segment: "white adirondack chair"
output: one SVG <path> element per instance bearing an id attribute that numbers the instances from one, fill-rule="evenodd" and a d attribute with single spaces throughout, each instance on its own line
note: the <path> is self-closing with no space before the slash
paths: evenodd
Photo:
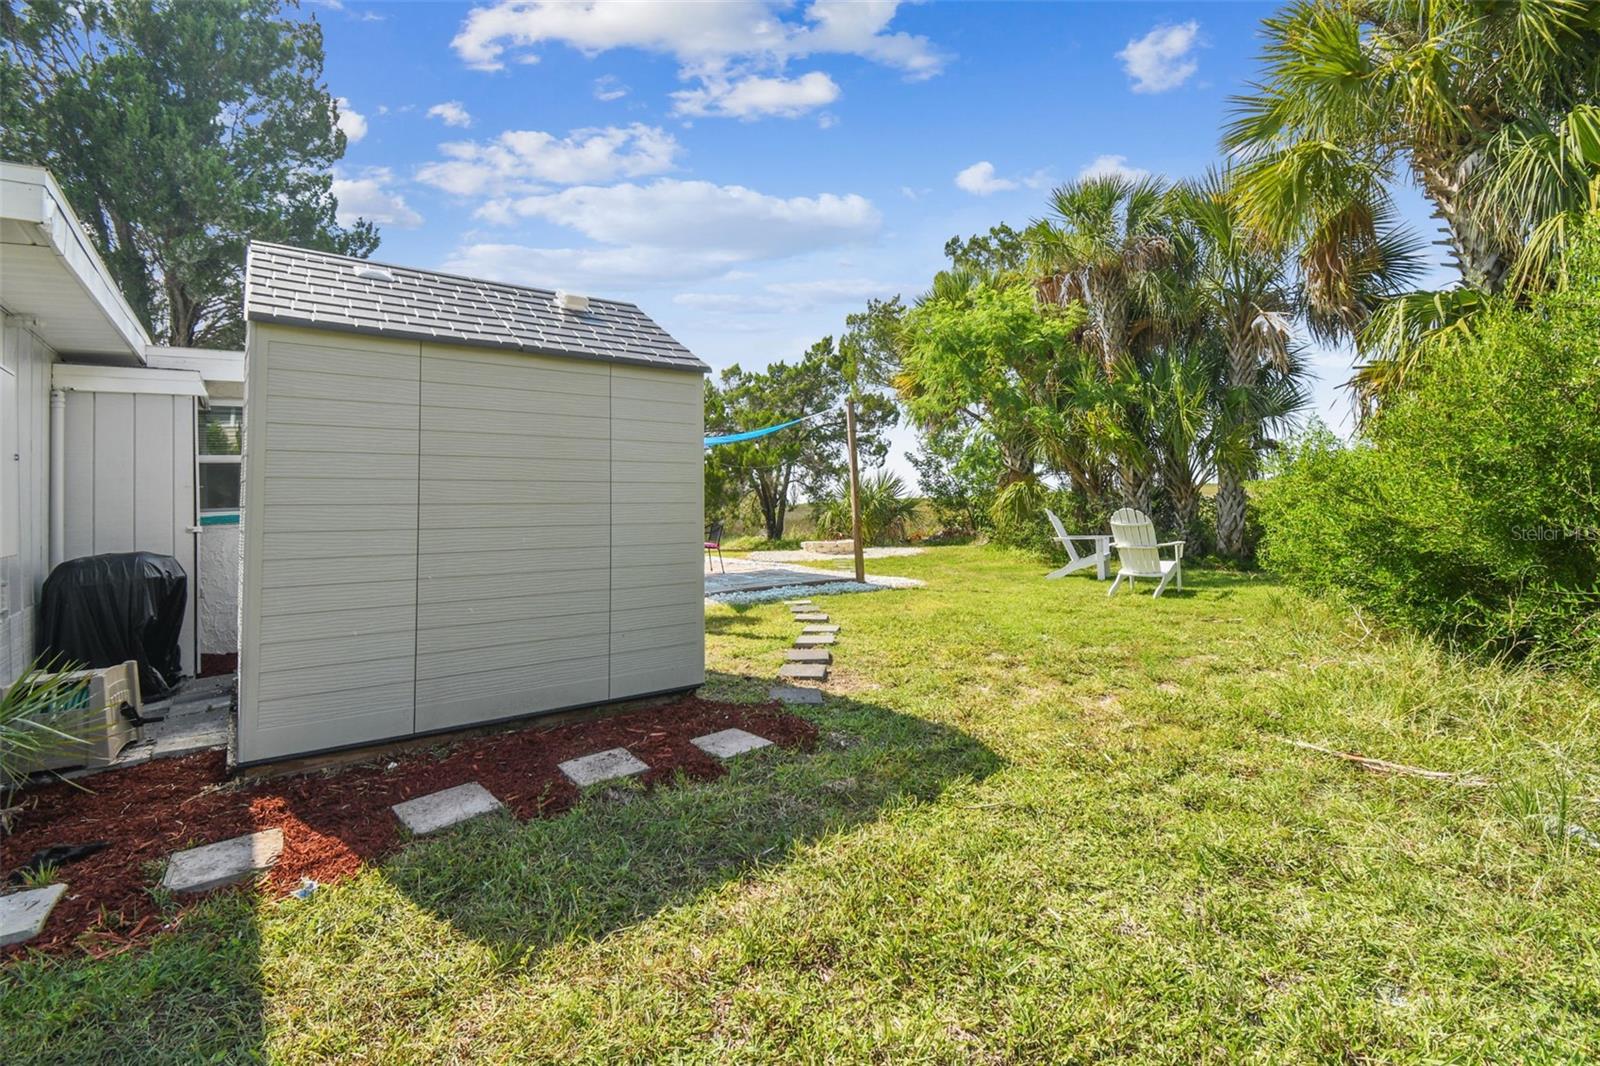
<path id="1" fill-rule="evenodd" d="M 1087 535 L 1075 536 L 1067 534 L 1061 520 L 1047 508 L 1045 512 L 1054 530 L 1055 536 L 1068 552 L 1069 564 L 1046 575 L 1047 579 L 1059 578 L 1091 566 L 1096 568 L 1097 580 L 1104 581 L 1108 577 L 1111 537 L 1103 535 Z M 1093 543 L 1092 551 L 1080 554 L 1073 541 Z"/>
<path id="2" fill-rule="evenodd" d="M 1119 570 L 1108 596 L 1126 579 L 1131 588 L 1136 578 L 1150 578 L 1159 581 L 1152 597 L 1159 597 L 1172 580 L 1180 591 L 1183 587 L 1181 569 L 1184 541 L 1157 542 L 1152 520 L 1142 512 L 1131 508 L 1117 510 L 1110 520 L 1113 539 L 1119 559 Z M 1160 558 L 1161 548 L 1173 548 L 1174 558 L 1166 561 Z"/>

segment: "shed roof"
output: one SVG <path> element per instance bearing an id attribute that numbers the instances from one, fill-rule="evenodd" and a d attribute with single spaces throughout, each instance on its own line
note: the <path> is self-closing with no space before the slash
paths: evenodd
<path id="1" fill-rule="evenodd" d="M 279 244 L 252 241 L 247 254 L 245 300 L 247 320 L 376 335 L 404 337 L 557 356 L 608 361 L 704 373 L 708 367 L 632 303 L 591 298 L 586 311 L 566 311 L 554 305 L 555 292 L 365 260 Z M 380 267 L 393 281 L 359 276 L 362 267 Z"/>

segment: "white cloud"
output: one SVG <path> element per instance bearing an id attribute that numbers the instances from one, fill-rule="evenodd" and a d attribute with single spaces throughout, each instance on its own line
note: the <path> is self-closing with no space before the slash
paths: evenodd
<path id="1" fill-rule="evenodd" d="M 863 240 L 877 230 L 882 218 L 870 201 L 856 194 L 779 198 L 737 185 L 716 185 L 710 182 L 661 179 L 647 185 L 581 186 L 493 205 L 511 216 L 540 219 L 571 228 L 598 243 L 670 250 L 737 261 L 779 258 Z"/>
<path id="2" fill-rule="evenodd" d="M 607 74 L 595 79 L 593 87 L 595 98 L 606 103 L 626 97 L 631 89 L 620 81 L 616 76 Z"/>
<path id="3" fill-rule="evenodd" d="M 467 65 L 484 70 L 501 70 L 507 61 L 538 62 L 540 45 L 564 44 L 592 57 L 611 49 L 629 48 L 674 56 L 691 88 L 674 94 L 681 114 L 751 118 L 768 115 L 794 116 L 824 105 L 838 96 L 838 86 L 817 71 L 796 79 L 783 76 L 789 60 L 825 54 L 858 56 L 899 71 L 911 81 L 937 76 L 948 59 L 926 37 L 890 30 L 900 0 L 814 0 L 802 9 L 790 0 L 656 0 L 650 3 L 610 0 L 570 3 L 559 0 L 499 0 L 469 12 L 451 45 Z"/>
<path id="4" fill-rule="evenodd" d="M 707 4 L 694 0 L 660 0 L 646 5 L 623 0 L 596 0 L 581 5 L 552 0 L 503 0 L 471 11 L 451 44 L 466 64 L 482 69 L 501 69 L 507 50 L 531 50 L 544 43 L 563 43 L 590 55 L 617 48 L 633 48 L 672 55 L 687 65 L 747 60 L 775 62 L 815 54 L 848 54 L 870 59 L 917 78 L 937 75 L 946 60 L 925 37 L 887 31 L 899 5 L 897 0 L 813 0 L 799 18 L 789 17 L 794 9 L 783 0 L 728 0 Z"/>
<path id="5" fill-rule="evenodd" d="M 1191 55 L 1199 43 L 1199 25 L 1194 19 L 1178 25 L 1159 25 L 1142 37 L 1130 40 L 1125 48 L 1117 54 L 1129 76 L 1133 79 L 1133 91 L 1141 93 L 1159 93 L 1179 87 L 1197 72 L 1199 62 Z"/>
<path id="6" fill-rule="evenodd" d="M 673 303 L 707 312 L 774 314 L 794 314 L 826 306 L 863 303 L 870 298 L 891 296 L 899 290 L 895 285 L 869 279 L 826 279 L 811 281 L 769 283 L 756 292 L 683 292 L 674 296 Z"/>
<path id="7" fill-rule="evenodd" d="M 460 101 L 446 101 L 428 108 L 427 115 L 441 120 L 448 126 L 462 128 L 469 127 L 472 123 L 472 117 Z"/>
<path id="8" fill-rule="evenodd" d="M 733 79 L 718 74 L 705 77 L 700 88 L 673 92 L 675 114 L 695 116 L 722 116 L 750 120 L 766 116 L 796 117 L 834 102 L 840 95 L 839 86 L 825 73 L 813 71 L 796 78 L 751 76 Z"/>
<path id="9" fill-rule="evenodd" d="M 1150 172 L 1145 169 L 1129 166 L 1126 156 L 1118 154 L 1103 154 L 1096 157 L 1079 171 L 1078 178 L 1083 179 L 1111 176 L 1116 176 L 1136 181 L 1148 177 Z"/>
<path id="10" fill-rule="evenodd" d="M 538 247 L 515 243 L 475 243 L 458 248 L 446 261 L 441 269 L 456 273 L 545 288 L 561 288 L 598 295 L 612 294 L 637 288 L 675 286 L 685 282 L 725 276 L 736 259 L 726 253 L 672 249 L 623 247 L 567 248 Z"/>
<path id="11" fill-rule="evenodd" d="M 364 116 L 352 108 L 348 99 L 344 97 L 339 97 L 334 100 L 337 116 L 335 126 L 346 135 L 348 142 L 355 143 L 363 139 L 368 131 L 368 123 Z"/>
<path id="12" fill-rule="evenodd" d="M 997 177 L 994 165 L 988 161 L 980 161 L 958 172 L 954 180 L 957 187 L 967 192 L 980 196 L 987 196 L 997 192 L 1013 190 L 1019 187 L 1018 181 Z"/>
<path id="13" fill-rule="evenodd" d="M 405 202 L 404 197 L 390 187 L 394 179 L 392 171 L 386 167 L 372 167 L 359 172 L 359 176 L 352 177 L 337 169 L 333 173 L 332 191 L 338 203 L 337 220 L 341 225 L 349 225 L 362 218 L 376 223 L 402 228 L 414 228 L 422 224 L 423 218 Z"/>
<path id="14" fill-rule="evenodd" d="M 490 142 L 453 142 L 439 146 L 448 159 L 425 164 L 417 171 L 417 179 L 453 194 L 503 196 L 536 190 L 541 183 L 572 184 L 648 176 L 672 170 L 680 148 L 673 136 L 657 127 L 635 124 L 625 127 L 609 127 L 575 130 L 562 139 L 543 131 L 506 131 Z"/>

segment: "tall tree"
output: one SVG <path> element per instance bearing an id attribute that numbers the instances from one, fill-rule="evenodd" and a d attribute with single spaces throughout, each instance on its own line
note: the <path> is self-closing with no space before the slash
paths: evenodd
<path id="1" fill-rule="evenodd" d="M 1269 367 L 1285 373 L 1290 369 L 1291 317 L 1296 309 L 1288 258 L 1280 246 L 1266 240 L 1247 223 L 1240 209 L 1238 193 L 1224 174 L 1216 172 L 1175 192 L 1175 211 L 1182 222 L 1177 231 L 1182 246 L 1187 304 L 1204 330 L 1216 338 L 1225 353 L 1224 388 L 1232 394 L 1230 420 L 1236 440 L 1254 442 L 1260 430 L 1250 421 L 1257 406 L 1251 396 L 1260 386 Z M 1235 447 L 1218 454 L 1217 536 L 1220 553 L 1239 560 L 1245 553 L 1245 480 L 1254 473 L 1255 450 Z"/>
<path id="2" fill-rule="evenodd" d="M 1135 385 L 1140 377 L 1138 362 L 1140 345 L 1148 345 L 1160 324 L 1164 303 L 1161 290 L 1163 268 L 1171 261 L 1172 247 L 1166 188 L 1159 179 L 1109 176 L 1082 179 L 1061 186 L 1052 193 L 1049 223 L 1029 230 L 1036 247 L 1040 294 L 1052 303 L 1081 305 L 1085 313 L 1082 345 L 1098 355 L 1105 379 Z M 1127 403 L 1117 413 L 1124 423 L 1114 455 L 1118 486 L 1126 505 L 1149 508 L 1149 455 L 1140 445 L 1142 412 L 1136 403 Z"/>
<path id="3" fill-rule="evenodd" d="M 242 269 L 245 242 L 255 237 L 365 257 L 379 241 L 372 224 L 338 225 L 330 171 L 347 147 L 333 101 L 323 83 L 322 29 L 315 19 L 291 18 L 272 0 L 0 0 L 0 155 L 47 167 L 59 181 L 125 295 L 154 337 L 174 346 L 242 346 Z"/>
<path id="4" fill-rule="evenodd" d="M 827 494 L 844 472 L 844 419 L 838 410 L 848 390 L 845 360 L 830 336 L 814 344 L 796 364 L 774 362 L 762 371 L 746 371 L 736 365 L 721 372 L 719 386 L 708 390 L 707 428 L 719 432 L 738 432 L 761 428 L 822 411 L 821 416 L 762 438 L 713 448 L 716 466 L 735 471 L 758 509 L 768 539 L 782 538 L 788 509 L 796 492 L 815 498 Z M 872 465 L 881 464 L 888 450 L 885 432 L 897 416 L 892 400 L 869 390 L 857 401 L 858 439 L 863 458 Z"/>
<path id="5" fill-rule="evenodd" d="M 1569 205 L 1587 192 L 1582 174 L 1560 165 L 1518 172 L 1515 160 L 1531 147 L 1546 161 L 1556 158 L 1551 135 L 1596 98 L 1600 83 L 1600 4 L 1593 0 L 1487 3 L 1476 0 L 1299 0 L 1264 22 L 1266 74 L 1252 92 L 1236 100 L 1236 117 L 1224 133 L 1223 146 L 1242 163 L 1243 206 L 1253 225 L 1298 247 L 1307 292 L 1310 323 L 1323 334 L 1353 336 L 1382 360 L 1405 356 L 1381 345 L 1404 341 L 1475 312 L 1478 302 L 1414 300 L 1400 308 L 1412 325 L 1390 321 L 1363 337 L 1369 318 L 1412 272 L 1410 241 L 1395 227 L 1388 185 L 1397 178 L 1411 178 L 1433 203 L 1466 288 L 1490 296 L 1504 289 L 1554 201 Z M 1392 381 L 1404 377 L 1381 367 L 1365 378 Z M 1510 175 L 1511 189 L 1494 179 Z"/>
<path id="6" fill-rule="evenodd" d="M 1084 318 L 1080 308 L 1040 303 L 1028 285 L 984 283 L 971 274 L 953 270 L 938 276 L 933 287 L 906 315 L 901 340 L 902 367 L 895 383 L 911 417 L 927 432 L 982 430 L 993 441 L 1002 462 L 996 507 L 1018 515 L 1028 513 L 1043 491 L 1038 464 L 1049 457 L 1045 448 L 1051 417 L 1066 385 L 1078 372 L 1083 360 L 1074 340 Z"/>

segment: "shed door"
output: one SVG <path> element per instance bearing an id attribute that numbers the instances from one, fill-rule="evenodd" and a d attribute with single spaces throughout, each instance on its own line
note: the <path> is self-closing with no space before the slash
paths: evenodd
<path id="1" fill-rule="evenodd" d="M 247 762 L 407 735 L 414 729 L 419 359 L 417 343 L 265 328 L 254 330 L 249 348 L 245 477 L 246 595 L 241 642 L 240 761 Z"/>
<path id="2" fill-rule="evenodd" d="M 430 731 L 607 699 L 610 595 L 609 366 L 469 348 L 423 347 L 419 532 L 416 729 Z"/>

